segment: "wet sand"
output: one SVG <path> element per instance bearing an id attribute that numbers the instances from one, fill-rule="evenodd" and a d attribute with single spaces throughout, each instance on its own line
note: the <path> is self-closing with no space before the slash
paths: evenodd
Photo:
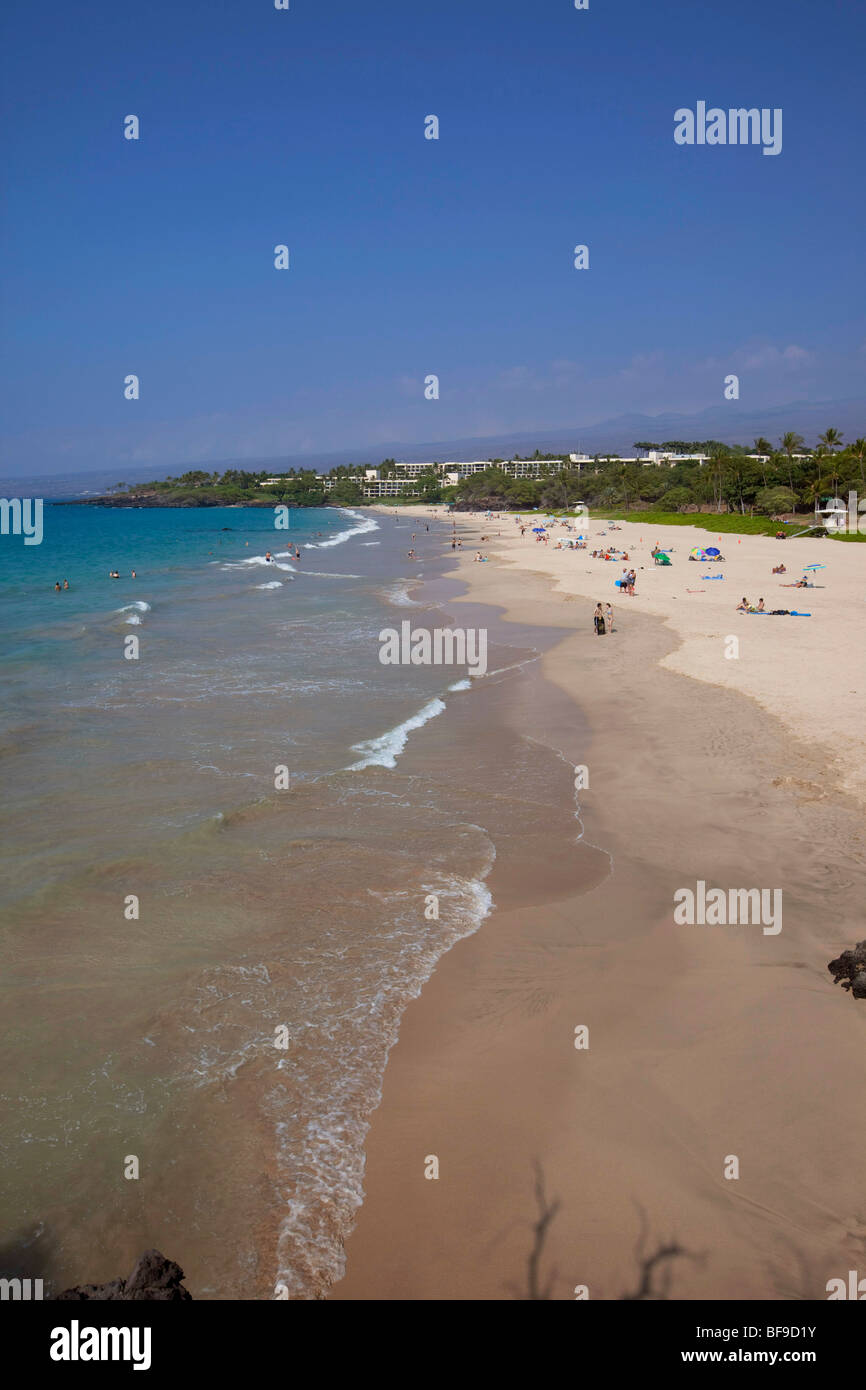
<path id="1" fill-rule="evenodd" d="M 832 983 L 826 962 L 861 937 L 866 855 L 862 808 L 827 769 L 824 751 L 743 694 L 669 668 L 679 640 L 656 616 L 618 604 L 613 636 L 597 639 L 591 629 L 592 603 L 560 591 L 526 565 L 470 562 L 483 524 L 461 518 L 465 550 L 458 559 L 469 602 L 497 605 L 507 620 L 562 627 L 564 639 L 547 652 L 523 728 L 588 770 L 589 785 L 580 792 L 583 862 L 594 869 L 570 889 L 561 844 L 533 843 L 533 808 L 527 807 L 526 837 L 499 845 L 490 885 L 497 906 L 478 933 L 454 946 L 403 1019 L 367 1144 L 366 1199 L 347 1247 L 348 1273 L 329 1295 L 338 1299 L 505 1299 L 527 1297 L 539 1164 L 548 1198 L 559 1202 L 540 1255 L 539 1280 L 553 1297 L 619 1298 L 636 1290 L 640 1256 L 673 1241 L 685 1252 L 665 1263 L 672 1299 L 823 1299 L 826 1284 L 866 1259 L 866 1210 L 860 1173 L 866 1127 L 860 1102 L 866 1082 L 866 1008 Z M 712 886 L 783 889 L 783 930 L 765 935 L 760 925 L 676 926 L 673 893 L 702 879 Z M 575 1049 L 575 1028 L 589 1028 L 589 1049 Z M 438 1157 L 439 1179 L 424 1177 L 430 1155 Z"/>

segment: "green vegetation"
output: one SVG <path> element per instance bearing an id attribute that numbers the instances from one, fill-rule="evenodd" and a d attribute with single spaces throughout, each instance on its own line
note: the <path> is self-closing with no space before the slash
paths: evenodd
<path id="1" fill-rule="evenodd" d="M 629 463 L 612 455 L 597 455 L 592 461 L 560 472 L 551 471 L 537 479 L 514 479 L 495 466 L 463 479 L 455 489 L 445 489 L 443 498 L 458 504 L 526 509 L 534 507 L 545 509 L 570 508 L 581 501 L 596 514 L 677 524 L 693 524 L 711 529 L 774 534 L 783 516 L 807 528 L 817 505 L 833 495 L 846 500 L 850 489 L 866 499 L 866 438 L 845 446 L 839 431 L 827 429 L 807 457 L 796 457 L 807 452 L 802 436 L 790 431 L 782 436 L 775 448 L 763 437 L 748 445 L 729 446 L 717 441 L 638 441 L 634 449 L 709 455 L 705 463 L 683 457 L 670 463 Z"/>
<path id="2" fill-rule="evenodd" d="M 227 470 L 222 473 L 192 470 L 180 476 L 138 484 L 118 484 L 108 490 L 120 503 L 134 501 L 140 505 L 182 507 L 241 505 L 317 507 L 330 504 L 341 506 L 359 505 L 365 501 L 363 486 L 366 465 L 341 465 L 331 469 L 327 476 L 335 485 L 326 489 L 320 477 L 312 469 L 290 470 L 278 477 L 266 471 Z M 410 497 L 386 500 L 413 502 L 439 502 L 442 496 L 441 480 L 432 467 L 418 475 L 416 492 Z M 400 476 L 400 467 L 392 460 L 385 460 L 381 468 L 382 477 Z"/>
<path id="3" fill-rule="evenodd" d="M 295 470 L 266 487 L 260 486 L 272 475 L 267 472 L 229 469 L 222 473 L 193 470 L 180 476 L 139 484 L 119 484 L 110 491 L 120 499 L 125 497 L 152 505 L 179 507 L 199 507 L 256 504 L 270 507 L 280 504 L 312 507 L 324 505 L 329 498 L 313 470 Z M 341 478 L 329 497 L 342 505 L 363 500 L 361 488 L 352 477 Z"/>
<path id="4" fill-rule="evenodd" d="M 443 502 L 466 508 L 528 509 L 571 509 L 581 501 L 596 515 L 641 520 L 648 524 L 693 524 L 709 530 L 775 534 L 782 517 L 795 521 L 790 531 L 809 526 L 816 505 L 834 495 L 846 500 L 850 489 L 866 499 L 866 437 L 846 445 L 838 430 L 828 427 L 810 451 L 796 432 L 783 433 L 775 447 L 761 436 L 750 445 L 728 445 L 718 441 L 638 441 L 634 449 L 664 451 L 680 455 L 671 463 L 627 462 L 610 453 L 559 471 L 555 466 L 561 456 L 536 453 L 527 461 L 538 463 L 539 478 L 515 478 L 494 458 L 488 467 L 461 480 L 456 486 L 444 485 L 433 464 L 418 475 L 410 491 L 375 499 L 390 506 Z M 365 464 L 332 467 L 328 475 L 329 486 L 311 469 L 289 470 L 277 479 L 266 472 L 231 468 L 220 474 L 194 469 L 178 477 L 133 486 L 120 484 L 113 490 L 120 504 L 163 506 L 287 505 L 291 506 L 358 505 L 364 502 Z M 390 457 L 378 467 L 382 479 L 407 477 L 404 467 Z M 684 455 L 706 455 L 704 464 Z"/>
<path id="5" fill-rule="evenodd" d="M 656 509 L 627 512 L 621 509 L 593 512 L 593 519 L 612 520 L 626 520 L 649 527 L 656 526 L 688 525 L 719 534 L 749 534 L 774 536 L 781 528 L 779 523 L 762 516 L 746 516 L 736 513 L 723 513 L 719 514 L 697 513 L 687 514 Z M 788 528 L 793 534 L 798 528 L 793 526 Z"/>

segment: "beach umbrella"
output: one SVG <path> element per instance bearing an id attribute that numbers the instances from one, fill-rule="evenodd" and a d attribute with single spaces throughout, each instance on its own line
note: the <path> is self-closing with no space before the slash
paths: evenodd
<path id="1" fill-rule="evenodd" d="M 544 533 L 546 528 L 541 526 L 533 528 L 533 533 Z"/>
<path id="2" fill-rule="evenodd" d="M 721 553 L 719 549 L 714 547 L 706 548 L 705 554 L 712 556 L 716 556 Z"/>
<path id="3" fill-rule="evenodd" d="M 811 564 L 804 567 L 808 571 L 813 570 L 818 570 L 825 569 L 827 565 L 819 564 Z"/>

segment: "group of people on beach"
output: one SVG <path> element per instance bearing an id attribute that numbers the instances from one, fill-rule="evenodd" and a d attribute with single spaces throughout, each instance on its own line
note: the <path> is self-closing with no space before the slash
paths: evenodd
<path id="1" fill-rule="evenodd" d="M 765 612 L 765 606 L 763 597 L 760 598 L 757 606 L 752 605 L 746 597 L 744 596 L 738 605 L 736 611 L 757 612 Z"/>
<path id="2" fill-rule="evenodd" d="M 629 561 L 629 556 L 628 552 L 621 552 L 615 549 L 609 550 L 593 550 L 589 558 L 596 558 L 608 561 Z"/>
<path id="3" fill-rule="evenodd" d="M 596 607 L 593 620 L 595 631 L 597 636 L 604 635 L 608 632 L 613 633 L 613 611 L 612 606 L 609 602 L 604 606 L 599 602 Z"/>

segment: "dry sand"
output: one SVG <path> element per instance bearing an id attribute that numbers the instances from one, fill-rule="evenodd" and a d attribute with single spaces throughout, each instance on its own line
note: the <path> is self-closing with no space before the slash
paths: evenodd
<path id="1" fill-rule="evenodd" d="M 540 523 L 528 512 L 523 519 L 529 530 L 521 540 L 514 518 L 505 515 L 488 523 L 473 517 L 469 560 L 477 547 L 494 562 L 549 575 L 557 592 L 613 605 L 616 619 L 632 611 L 661 617 L 680 641 L 662 662 L 665 668 L 749 694 L 799 736 L 820 745 L 830 778 L 866 801 L 866 545 L 805 537 L 783 542 L 764 536 L 719 535 L 691 526 L 647 527 L 624 522 L 612 531 L 607 523 L 589 519 L 587 551 L 555 550 L 556 540 L 569 534 L 557 525 L 548 544 L 536 542 L 530 528 Z M 762 596 L 767 609 L 784 608 L 812 614 L 809 618 L 755 616 L 735 611 L 743 596 L 756 605 Z M 707 565 L 687 559 L 694 546 L 720 548 L 727 562 Z M 615 583 L 624 567 L 637 570 L 636 596 L 620 599 Z M 628 564 L 590 558 L 590 551 L 611 545 L 629 552 Z M 811 563 L 827 567 L 811 576 L 816 587 L 801 590 L 790 587 Z M 673 548 L 670 567 L 655 566 L 650 553 L 654 544 Z M 725 655 L 728 636 L 739 638 L 739 656 Z M 784 562 L 787 573 L 773 576 L 772 568 Z M 489 542 L 476 541 L 482 533 L 493 536 Z"/>
<path id="2" fill-rule="evenodd" d="M 606 864 L 588 889 L 563 897 L 543 863 L 515 879 L 497 862 L 496 909 L 477 934 L 454 947 L 404 1018 L 367 1146 L 366 1201 L 347 1247 L 348 1273 L 330 1297 L 362 1299 L 506 1299 L 527 1296 L 538 1162 L 549 1198 L 558 1200 L 538 1268 L 551 1297 L 618 1298 L 637 1289 L 640 1255 L 672 1241 L 686 1252 L 667 1262 L 671 1297 L 682 1299 L 823 1299 L 827 1280 L 866 1269 L 866 1199 L 862 1184 L 866 1074 L 866 1006 L 832 984 L 826 962 L 864 934 L 861 911 L 866 880 L 863 609 L 866 592 L 866 547 L 724 536 L 725 582 L 700 583 L 710 568 L 685 561 L 690 545 L 720 543 L 693 528 L 623 529 L 601 539 L 625 546 L 638 573 L 637 598 L 617 600 L 613 584 L 622 567 L 513 537 L 513 521 L 459 518 L 465 549 L 457 559 L 472 602 L 497 605 L 509 621 L 562 626 L 565 638 L 543 658 L 546 681 L 573 696 L 593 730 L 588 741 L 563 715 L 561 695 L 535 710 L 538 735 L 589 771 L 589 786 L 580 793 L 583 834 Z M 758 926 L 676 926 L 672 894 L 700 878 L 715 886 L 783 889 L 783 930 L 769 936 Z M 783 559 L 794 578 L 813 559 L 828 565 L 825 590 L 776 590 L 769 569 Z M 742 616 L 733 610 L 743 594 L 773 606 L 811 610 L 812 619 Z M 614 635 L 596 639 L 590 624 L 595 599 L 615 604 Z M 654 569 L 647 553 L 655 540 L 675 546 L 673 569 Z M 577 1026 L 589 1027 L 589 1050 L 574 1049 Z M 425 1159 L 439 1157 L 439 1180 L 424 1179 Z M 740 637 L 739 659 L 723 657 L 729 635 Z M 492 560 L 472 564 L 476 543 Z"/>

